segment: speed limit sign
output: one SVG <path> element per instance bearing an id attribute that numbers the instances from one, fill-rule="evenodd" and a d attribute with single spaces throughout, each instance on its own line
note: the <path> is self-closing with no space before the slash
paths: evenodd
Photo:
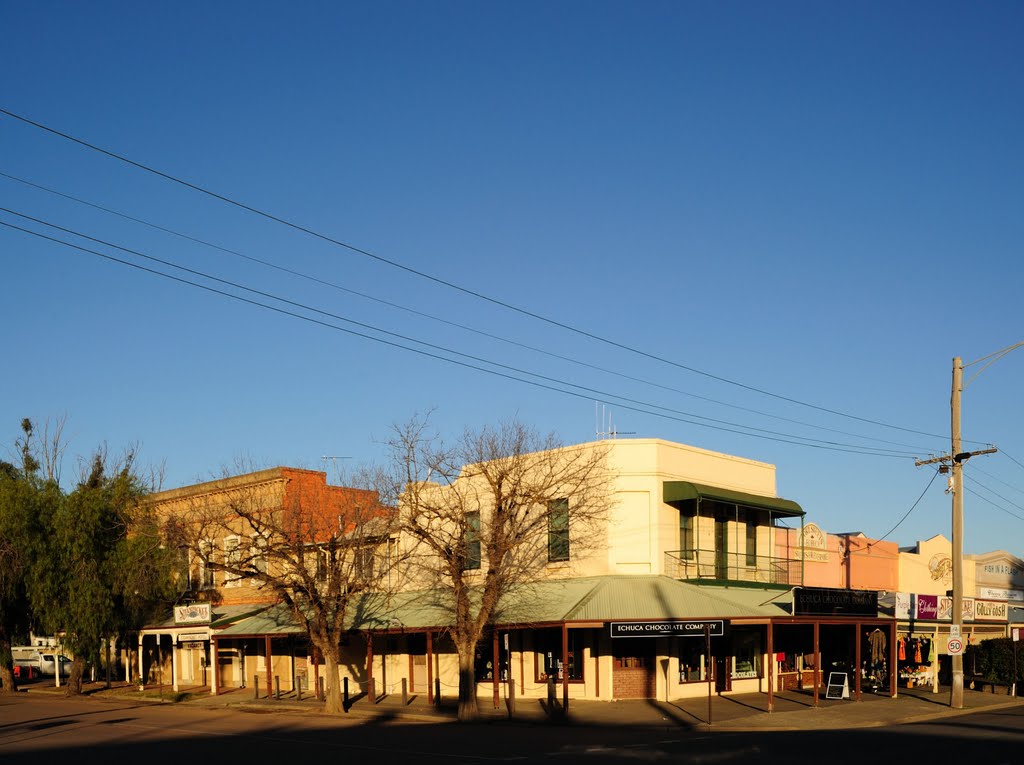
<path id="1" fill-rule="evenodd" d="M 947 652 L 952 655 L 957 655 L 962 653 L 964 648 L 962 640 L 959 638 L 950 638 L 947 643 Z"/>

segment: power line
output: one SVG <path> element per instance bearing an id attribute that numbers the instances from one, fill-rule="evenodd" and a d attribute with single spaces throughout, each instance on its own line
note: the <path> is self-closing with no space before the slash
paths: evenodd
<path id="1" fill-rule="evenodd" d="M 156 262 L 297 307 L 378 332 L 494 366 L 585 391 L 601 396 L 600 400 L 631 411 L 722 431 L 796 445 L 880 457 L 905 458 L 906 454 L 852 444 L 839 444 L 790 434 L 760 435 L 772 432 L 733 423 L 722 423 L 733 427 L 725 427 L 687 419 L 693 417 L 711 422 L 724 422 L 680 411 L 685 417 L 662 413 L 676 410 L 599 391 L 512 367 L 404 336 L 253 289 L 166 261 L 43 222 L 26 216 L 22 216 L 85 238 L 105 244 Z M 380 343 L 490 374 L 587 400 L 593 400 L 595 396 L 576 392 L 468 363 L 342 327 L 309 316 L 251 299 L 156 270 L 0 220 L 0 225 L 146 272 L 242 302 Z M 663 412 L 651 411 L 643 407 L 658 409 Z"/>
<path id="2" fill-rule="evenodd" d="M 802 401 L 752 386 L 662 357 L 595 334 L 574 326 L 517 306 L 374 253 L 208 189 L 124 156 L 0 107 L 0 113 L 31 126 L 205 195 L 326 242 L 489 303 L 616 348 L 736 387 L 804 407 L 874 425 L 933 438 L 945 438 L 945 436 L 899 426 Z"/>
<path id="3" fill-rule="evenodd" d="M 970 472 L 978 472 L 999 483 L 1019 493 L 1024 494 L 1024 490 L 1009 483 L 973 464 L 968 465 Z"/>
<path id="4" fill-rule="evenodd" d="M 0 176 L 22 184 L 51 194 L 213 249 L 352 295 L 389 307 L 517 347 L 635 382 L 738 410 L 790 423 L 857 438 L 871 439 L 865 435 L 828 427 L 722 401 L 624 373 L 523 343 L 423 312 L 324 279 L 228 248 L 122 212 L 83 199 L 37 183 L 0 171 Z M 874 438 L 875 442 L 927 451 L 927 447 Z M 44 221 L 33 219 L 45 225 L 51 225 Z M 80 234 L 67 229 L 61 229 L 69 233 Z M 99 242 L 111 246 L 118 246 L 103 242 Z"/>
<path id="5" fill-rule="evenodd" d="M 972 483 L 1014 507 L 1024 512 L 1024 506 L 1022 506 L 1000 494 L 984 484 L 971 477 L 970 479 Z"/>
<path id="6" fill-rule="evenodd" d="M 969 492 L 979 499 L 986 502 L 997 510 L 1000 510 L 1008 515 L 1011 515 L 1019 520 L 1024 520 L 1024 517 L 1003 507 L 997 503 L 993 502 L 982 494 L 979 494 L 972 489 L 974 488 L 967 488 L 968 493 Z"/>
<path id="7" fill-rule="evenodd" d="M 1022 463 L 1012 456 L 1007 453 L 1005 449 L 1001 449 L 1001 453 L 1012 461 L 1020 467 L 1024 468 L 1024 463 Z"/>
<path id="8" fill-rule="evenodd" d="M 867 549 L 871 547 L 875 544 L 884 540 L 897 529 L 909 516 L 918 505 L 925 495 L 939 473 L 936 469 L 930 480 L 921 494 L 910 508 L 897 523 L 894 527 L 893 527 L 883 536 L 867 545 Z"/>

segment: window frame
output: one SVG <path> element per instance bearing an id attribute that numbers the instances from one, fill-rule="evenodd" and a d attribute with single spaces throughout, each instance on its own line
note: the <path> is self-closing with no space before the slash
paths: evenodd
<path id="1" fill-rule="evenodd" d="M 558 498 L 547 502 L 547 525 L 548 529 L 547 552 L 548 563 L 559 563 L 568 562 L 571 557 L 570 528 L 570 507 L 568 498 Z"/>
<path id="2" fill-rule="evenodd" d="M 462 568 L 465 572 L 478 570 L 482 567 L 481 523 L 481 515 L 479 511 L 470 511 L 465 514 L 465 526 L 463 536 L 463 549 Z"/>

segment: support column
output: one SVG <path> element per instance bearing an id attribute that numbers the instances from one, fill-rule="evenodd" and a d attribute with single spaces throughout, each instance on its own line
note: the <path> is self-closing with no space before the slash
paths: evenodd
<path id="1" fill-rule="evenodd" d="M 311 660 L 313 665 L 314 683 L 314 694 L 317 700 L 321 700 L 319 677 L 319 654 L 318 650 L 315 646 L 311 646 Z"/>
<path id="2" fill-rule="evenodd" d="M 273 678 L 272 657 L 271 638 L 268 634 L 265 638 L 265 657 L 266 679 L 267 699 L 273 698 Z"/>
<path id="3" fill-rule="evenodd" d="M 433 635 L 431 631 L 427 631 L 426 636 L 426 651 L 427 673 L 427 683 L 428 689 L 427 693 L 428 705 L 432 706 L 435 702 L 434 696 L 433 667 L 434 663 L 433 654 L 432 639 Z"/>
<path id="4" fill-rule="evenodd" d="M 814 706 L 818 707 L 819 697 L 820 669 L 821 658 L 820 655 L 820 645 L 819 641 L 820 635 L 820 624 L 816 620 L 813 625 L 814 660 L 813 681 L 813 694 Z"/>
<path id="5" fill-rule="evenodd" d="M 138 681 L 140 685 L 144 686 L 146 678 L 145 679 L 144 656 L 143 647 L 144 635 L 140 631 L 138 638 L 138 645 L 139 679 Z"/>
<path id="6" fill-rule="evenodd" d="M 563 714 L 567 714 L 569 709 L 569 690 L 568 679 L 569 672 L 568 663 L 568 630 L 567 623 L 563 622 L 562 627 L 562 684 L 563 706 Z"/>
<path id="7" fill-rule="evenodd" d="M 376 695 L 374 686 L 373 669 L 373 638 L 372 633 L 367 633 L 367 654 L 366 658 L 367 670 L 367 698 L 371 704 L 376 703 Z"/>
<path id="8" fill-rule="evenodd" d="M 210 660 L 208 664 L 208 671 L 210 675 L 211 695 L 217 696 L 220 690 L 219 685 L 220 680 L 219 675 L 219 649 L 217 637 L 211 635 Z"/>
<path id="9" fill-rule="evenodd" d="M 855 697 L 857 701 L 861 701 L 862 685 L 862 673 L 861 669 L 862 659 L 862 650 L 863 640 L 861 623 L 857 622 L 855 626 Z"/>
<path id="10" fill-rule="evenodd" d="M 177 636 L 172 633 L 170 636 L 171 640 L 171 659 L 172 691 L 176 693 L 179 691 L 179 683 L 178 679 L 179 671 L 179 649 L 176 640 Z"/>
<path id="11" fill-rule="evenodd" d="M 500 709 L 499 651 L 499 635 L 496 628 L 493 633 L 492 664 L 493 700 L 494 709 Z"/>
<path id="12" fill-rule="evenodd" d="M 890 659 L 888 665 L 889 669 L 890 689 L 890 696 L 894 699 L 897 695 L 897 650 L 896 639 L 897 635 L 895 619 L 890 625 L 889 646 Z"/>
<path id="13" fill-rule="evenodd" d="M 768 669 L 767 673 L 768 679 L 768 712 L 771 713 L 774 709 L 774 692 L 775 662 L 774 642 L 773 638 L 774 626 L 770 620 L 767 626 L 767 637 Z"/>

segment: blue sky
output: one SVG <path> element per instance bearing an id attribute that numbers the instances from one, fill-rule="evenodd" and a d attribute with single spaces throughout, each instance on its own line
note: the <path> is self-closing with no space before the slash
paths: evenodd
<path id="1" fill-rule="evenodd" d="M 324 455 L 345 456 L 348 468 L 382 459 L 391 425 L 428 410 L 446 435 L 515 416 L 570 443 L 594 438 L 598 399 L 621 432 L 674 440 L 777 464 L 779 495 L 797 500 L 824 529 L 883 535 L 912 507 L 933 474 L 912 461 L 948 449 L 951 358 L 971 361 L 1024 339 L 1021 303 L 1024 179 L 1024 7 L 1015 3 L 411 3 L 39 3 L 0 4 L 2 92 L 0 107 L 389 260 L 616 343 L 612 345 L 526 316 L 246 212 L 0 115 L 0 172 L 303 274 L 275 270 L 0 176 L 0 206 L 314 308 L 452 350 L 580 386 L 575 397 L 459 366 L 228 299 L 0 226 L 6 369 L 0 377 L 0 433 L 12 443 L 21 417 L 67 418 L 72 455 L 139 444 L 144 463 L 165 465 L 168 488 L 208 477 L 239 459 L 322 469 Z M 964 436 L 1005 450 L 968 464 L 966 550 L 1024 552 L 1024 419 L 1019 401 L 1024 365 L 1024 349 L 986 369 L 964 394 Z M 892 537 L 904 545 L 950 530 L 950 503 L 940 476 Z M 887 428 L 756 393 L 749 388 L 901 428 Z M 789 443 L 807 438 L 852 445 L 862 454 Z M 44 231 L 46 227 L 0 212 L 0 221 Z"/>

